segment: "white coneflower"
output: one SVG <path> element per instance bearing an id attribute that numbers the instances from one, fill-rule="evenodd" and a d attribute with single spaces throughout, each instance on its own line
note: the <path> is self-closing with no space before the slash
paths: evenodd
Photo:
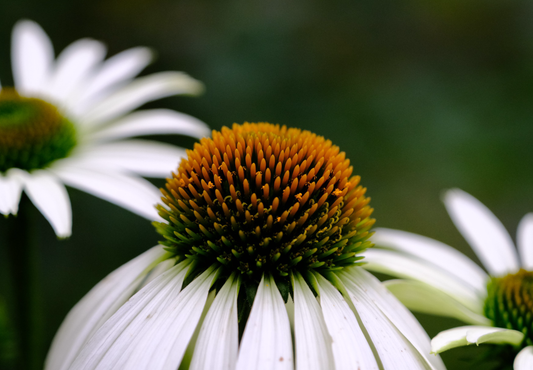
<path id="1" fill-rule="evenodd" d="M 461 190 L 455 189 L 445 193 L 444 202 L 452 220 L 469 243 L 489 274 L 485 273 L 478 265 L 453 248 L 435 240 L 398 230 L 378 229 L 373 240 L 380 249 L 375 248 L 366 254 L 367 269 L 401 277 L 407 280 L 392 280 L 385 283 L 388 287 L 405 305 L 413 310 L 437 315 L 453 317 L 473 325 L 460 327 L 441 332 L 432 341 L 432 349 L 436 354 L 455 347 L 471 344 L 490 343 L 501 345 L 491 354 L 504 365 L 510 366 L 514 360 L 514 370 L 529 370 L 533 368 L 533 214 L 527 214 L 520 223 L 517 234 L 518 254 L 511 238 L 505 228 L 491 211 L 475 198 Z"/>
<path id="2" fill-rule="evenodd" d="M 127 115 L 132 110 L 149 101 L 176 94 L 199 94 L 203 88 L 201 83 L 180 72 L 162 72 L 132 80 L 151 60 L 151 51 L 143 47 L 129 49 L 105 61 L 105 46 L 100 42 L 89 39 L 81 39 L 71 44 L 54 61 L 54 52 L 49 38 L 35 22 L 21 21 L 14 27 L 12 43 L 12 64 L 15 88 L 0 87 L 0 214 L 17 214 L 21 194 L 23 190 L 48 220 L 59 237 L 68 237 L 71 233 L 71 207 L 65 184 L 85 191 L 119 205 L 152 220 L 158 217 L 152 206 L 158 199 L 157 189 L 139 176 L 164 177 L 175 167 L 178 160 L 184 154 L 183 150 L 167 144 L 137 140 L 119 141 L 132 136 L 167 133 L 183 134 L 201 137 L 208 133 L 206 125 L 197 119 L 184 114 L 162 109 L 141 111 Z"/>
<path id="3" fill-rule="evenodd" d="M 374 222 L 369 201 L 344 152 L 327 140 L 310 132 L 265 123 L 245 124 L 213 132 L 212 139 L 202 139 L 181 163 L 163 190 L 163 204 L 158 209 L 165 222 L 154 224 L 165 241 L 115 271 L 96 286 L 70 312 L 55 338 L 46 363 L 47 369 L 269 369 L 445 369 L 439 357 L 430 354 L 429 338 L 412 315 L 371 275 L 358 266 L 366 249 L 371 246 L 368 230 Z"/>

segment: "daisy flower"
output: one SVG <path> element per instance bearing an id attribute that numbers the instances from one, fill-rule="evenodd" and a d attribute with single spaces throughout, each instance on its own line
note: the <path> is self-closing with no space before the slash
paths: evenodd
<path id="1" fill-rule="evenodd" d="M 432 341 L 432 351 L 436 354 L 455 347 L 471 344 L 490 343 L 502 345 L 493 354 L 502 361 L 514 362 L 514 370 L 533 369 L 533 213 L 527 214 L 518 225 L 517 239 L 518 249 L 514 246 L 513 241 L 502 224 L 488 208 L 472 196 L 458 189 L 445 192 L 444 202 L 453 222 L 470 245 L 486 269 L 488 274 L 466 256 L 449 246 L 432 239 L 402 231 L 386 229 L 378 229 L 373 239 L 378 247 L 366 253 L 366 269 L 404 278 L 385 282 L 390 291 L 411 310 L 437 315 L 452 317 L 472 325 L 459 327 L 441 332 Z"/>
<path id="2" fill-rule="evenodd" d="M 429 338 L 414 317 L 374 277 L 359 266 L 365 250 L 371 246 L 368 229 L 374 224 L 368 198 L 345 154 L 329 141 L 308 131 L 265 123 L 245 124 L 212 132 L 212 139 L 204 138 L 189 151 L 162 191 L 163 204 L 157 207 L 164 222 L 153 222 L 165 241 L 113 272 L 89 292 L 70 312 L 56 335 L 46 362 L 46 369 L 294 369 L 445 369 L 439 357 L 430 354 Z"/>
<path id="3" fill-rule="evenodd" d="M 58 237 L 68 237 L 71 233 L 71 207 L 65 185 L 77 188 L 119 205 L 151 220 L 157 219 L 157 215 L 152 206 L 158 199 L 157 189 L 139 176 L 164 177 L 173 169 L 184 151 L 176 147 L 161 143 L 141 140 L 120 140 L 131 136 L 170 133 L 201 137 L 208 133 L 206 125 L 200 121 L 184 114 L 162 109 L 130 112 L 144 103 L 167 96 L 179 94 L 196 95 L 203 90 L 202 84 L 181 72 L 164 72 L 133 79 L 152 59 L 150 50 L 142 47 L 126 50 L 104 61 L 106 49 L 101 42 L 89 39 L 81 39 L 68 46 L 55 60 L 52 44 L 42 29 L 33 21 L 20 21 L 14 28 L 12 39 L 12 65 L 15 88 L 0 86 L 0 214 L 17 214 L 22 190 L 51 224 Z"/>

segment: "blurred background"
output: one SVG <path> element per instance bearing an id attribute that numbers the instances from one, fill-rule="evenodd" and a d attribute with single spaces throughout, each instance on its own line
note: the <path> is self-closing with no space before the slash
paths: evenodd
<path id="1" fill-rule="evenodd" d="M 38 22 L 52 38 L 56 53 L 78 38 L 89 37 L 105 41 L 111 55 L 138 44 L 155 48 L 159 57 L 144 73 L 179 69 L 206 83 L 206 93 L 199 98 L 172 97 L 144 106 L 173 108 L 201 119 L 214 128 L 246 121 L 266 121 L 311 130 L 330 139 L 347 153 L 372 199 L 378 226 L 397 228 L 429 236 L 454 246 L 478 261 L 448 217 L 440 200 L 442 190 L 457 186 L 478 198 L 498 216 L 514 237 L 519 219 L 533 207 L 533 3 L 523 0 L 496 1 L 490 0 L 319 1 L 171 0 L 97 0 L 82 2 L 66 0 L 1 0 L 0 5 L 0 79 L 5 87 L 11 85 L 10 32 L 17 19 L 28 18 Z M 59 242 L 48 223 L 36 211 L 43 327 L 47 347 L 66 313 L 86 292 L 109 272 L 150 247 L 159 239 L 149 222 L 125 210 L 80 191 L 69 189 L 74 215 L 73 237 Z M 479 361 L 491 348 L 486 346 L 455 349 L 442 356 L 449 369 L 489 369 L 488 364 Z M 0 347 L 12 347 L 5 307 L 11 292 L 4 251 L 0 248 Z M 460 323 L 452 320 L 418 315 L 430 335 Z M 187 137 L 169 136 L 156 139 L 191 148 L 194 141 Z M 0 242 L 7 226 L 0 218 Z M 164 181 L 153 181 L 160 187 Z"/>

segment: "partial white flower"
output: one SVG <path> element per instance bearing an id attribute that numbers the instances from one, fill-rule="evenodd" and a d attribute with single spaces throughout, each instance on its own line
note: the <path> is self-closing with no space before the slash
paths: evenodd
<path id="1" fill-rule="evenodd" d="M 435 315 L 452 317 L 472 325 L 443 331 L 432 340 L 432 352 L 437 353 L 460 346 L 483 343 L 504 344 L 518 354 L 514 363 L 514 370 L 532 369 L 533 355 L 533 213 L 527 214 L 519 224 L 517 235 L 518 249 L 502 224 L 490 210 L 471 195 L 459 189 L 453 189 L 445 192 L 444 203 L 454 223 L 473 249 L 486 269 L 488 274 L 472 261 L 454 248 L 432 239 L 403 231 L 378 228 L 373 239 L 377 247 L 366 252 L 366 269 L 402 278 L 402 280 L 389 280 L 384 283 L 392 293 L 411 310 Z"/>
<path id="2" fill-rule="evenodd" d="M 14 28 L 12 40 L 12 65 L 15 88 L 0 87 L 0 214 L 17 214 L 22 190 L 26 194 L 51 224 L 58 237 L 68 237 L 71 233 L 72 219 L 70 201 L 64 185 L 72 186 L 119 205 L 151 220 L 159 219 L 153 206 L 160 200 L 157 189 L 139 176 L 166 177 L 184 155 L 184 150 L 167 144 L 140 140 L 120 140 L 139 135 L 162 134 L 181 134 L 202 137 L 209 133 L 207 126 L 196 118 L 166 109 L 147 110 L 129 113 L 146 102 L 168 96 L 180 94 L 197 95 L 203 90 L 202 83 L 181 72 L 163 72 L 133 79 L 150 62 L 153 56 L 148 48 L 140 47 L 127 50 L 105 60 L 106 48 L 101 42 L 83 38 L 71 44 L 55 59 L 52 44 L 40 26 L 33 21 L 19 21 Z"/>
<path id="3" fill-rule="evenodd" d="M 213 139 L 202 139 L 181 163 L 163 191 L 163 205 L 158 208 L 165 221 L 154 225 L 165 241 L 114 272 L 100 283 L 72 309 L 56 335 L 46 362 L 47 370 L 131 369 L 140 370 L 185 369 L 208 370 L 289 369 L 315 370 L 343 369 L 388 370 L 445 369 L 440 357 L 430 354 L 430 339 L 411 313 L 375 278 L 358 265 L 365 251 L 370 245 L 368 229 L 374 224 L 365 191 L 340 149 L 323 138 L 306 131 L 267 124 L 243 124 L 213 132 Z"/>

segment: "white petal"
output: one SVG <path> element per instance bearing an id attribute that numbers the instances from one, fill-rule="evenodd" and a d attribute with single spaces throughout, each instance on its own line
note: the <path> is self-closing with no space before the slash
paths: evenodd
<path id="1" fill-rule="evenodd" d="M 5 175 L 0 174 L 0 213 L 5 215 L 12 214 L 17 214 L 18 210 L 18 206 L 20 199 L 22 188 L 23 181 L 18 174 L 20 170 L 15 168 L 7 171 Z"/>
<path id="2" fill-rule="evenodd" d="M 30 95 L 41 92 L 48 79 L 54 56 L 53 47 L 48 37 L 41 27 L 36 23 L 28 20 L 18 21 L 14 28 L 12 38 L 12 67 L 14 80 L 16 89 L 21 93 L 25 95 Z"/>
<path id="3" fill-rule="evenodd" d="M 213 370 L 234 369 L 237 360 L 238 350 L 238 329 L 237 300 L 240 283 L 238 279 L 231 277 L 224 285 L 217 295 L 204 321 L 197 341 L 195 345 L 194 352 L 190 368 L 192 370 L 201 370 L 208 369 Z"/>
<path id="4" fill-rule="evenodd" d="M 155 109 L 135 112 L 119 120 L 111 125 L 101 128 L 90 135 L 90 140 L 103 141 L 107 141 L 125 138 L 135 136 L 159 134 L 176 134 L 187 135 L 199 138 L 209 136 L 210 131 L 207 125 L 198 119 L 183 113 L 165 109 Z"/>
<path id="5" fill-rule="evenodd" d="M 72 308 L 56 334 L 47 357 L 45 369 L 50 370 L 66 370 L 78 353 L 81 347 L 87 340 L 107 319 L 113 315 L 116 311 L 135 291 L 154 265 L 163 259 L 167 255 L 162 246 L 156 246 L 125 264 L 110 274 L 99 283 Z"/>
<path id="6" fill-rule="evenodd" d="M 533 346 L 527 346 L 519 352 L 517 356 L 515 358 L 513 365 L 513 369 L 516 370 L 529 370 L 533 368 Z"/>
<path id="7" fill-rule="evenodd" d="M 110 318 L 102 325 L 83 347 L 70 368 L 71 370 L 82 369 L 102 369 L 111 370 L 121 360 L 121 356 L 138 340 L 142 330 L 154 322 L 153 318 L 165 311 L 167 307 L 175 301 L 180 293 L 184 278 L 188 269 L 188 262 L 184 261 L 162 274 L 138 292 L 129 300 Z M 129 350 L 127 355 L 132 355 Z"/>
<path id="8" fill-rule="evenodd" d="M 135 76 L 151 62 L 153 56 L 151 50 L 145 47 L 135 47 L 119 53 L 105 61 L 99 70 L 95 72 L 91 79 L 87 84 L 82 93 L 78 98 L 75 111 L 78 115 L 83 113 L 93 104 L 98 102 L 108 96 L 110 92 L 120 84 L 128 81 Z"/>
<path id="9" fill-rule="evenodd" d="M 430 369 L 431 367 L 427 362 L 412 345 L 389 320 L 367 294 L 366 288 L 361 288 L 350 279 L 345 279 L 345 275 L 338 278 L 340 278 L 355 309 L 378 354 L 384 369 L 387 370 L 401 370 Z"/>
<path id="10" fill-rule="evenodd" d="M 292 279 L 294 295 L 294 307 L 295 311 L 294 318 L 295 351 L 296 355 L 296 368 L 301 370 L 310 369 L 330 369 L 334 368 L 332 352 L 332 340 L 327 330 L 321 310 L 316 298 L 311 291 L 306 282 L 300 274 L 296 272 Z"/>
<path id="11" fill-rule="evenodd" d="M 419 354 L 431 364 L 433 368 L 438 369 L 445 370 L 444 364 L 440 358 L 435 356 L 429 356 L 431 346 L 429 337 L 412 313 L 395 298 L 383 285 L 378 279 L 366 271 L 359 267 L 354 267 L 345 269 L 338 275 L 342 276 L 343 282 L 349 280 L 361 289 L 365 291 L 366 295 L 376 304 L 385 315 L 408 341 L 418 350 Z"/>
<path id="12" fill-rule="evenodd" d="M 476 291 L 470 286 L 464 284 L 454 276 L 445 271 L 440 270 L 437 266 L 433 265 L 428 262 L 419 260 L 414 257 L 409 257 L 392 251 L 376 249 L 365 250 L 365 257 L 364 261 L 368 263 L 362 266 L 368 270 L 388 274 L 393 276 L 421 281 L 434 287 L 453 297 L 463 304 L 472 311 L 478 313 L 482 314 L 483 302 L 484 297 L 479 297 Z"/>
<path id="13" fill-rule="evenodd" d="M 382 228 L 378 228 L 372 238 L 373 243 L 377 246 L 392 248 L 415 256 L 421 259 L 429 262 L 448 272 L 458 278 L 465 284 L 471 285 L 481 295 L 486 294 L 486 286 L 488 278 L 487 274 L 476 264 L 466 256 L 455 249 L 445 244 L 430 238 L 403 231 Z"/>
<path id="14" fill-rule="evenodd" d="M 32 202 L 51 224 L 57 236 L 61 238 L 65 238 L 70 236 L 72 231 L 72 211 L 69 197 L 65 187 L 54 174 L 49 171 L 43 170 L 39 170 L 33 172 L 24 178 L 24 187 L 25 191 Z"/>
<path id="15" fill-rule="evenodd" d="M 454 189 L 446 192 L 444 202 L 453 222 L 472 248 L 491 275 L 499 276 L 519 270 L 519 264 L 514 245 L 511 238 L 505 228 L 492 212 L 485 206 L 475 198 L 469 194 L 459 189 Z"/>
<path id="16" fill-rule="evenodd" d="M 395 296 L 404 305 L 410 310 L 428 314 L 455 318 L 470 324 L 479 325 L 490 325 L 491 321 L 484 316 L 473 312 L 460 303 L 456 299 L 429 285 L 418 281 L 404 280 L 388 280 L 383 283 Z"/>
<path id="17" fill-rule="evenodd" d="M 505 343 L 516 345 L 520 343 L 524 337 L 523 333 L 513 330 L 481 326 L 462 326 L 440 332 L 437 336 L 431 340 L 432 353 L 440 353 L 453 348 L 475 343 L 477 344 L 484 342 L 500 344 Z M 482 342 L 478 342 L 481 338 Z"/>
<path id="18" fill-rule="evenodd" d="M 54 170 L 58 177 L 68 185 L 89 193 L 118 205 L 150 220 L 155 220 L 160 219 L 154 207 L 160 200 L 160 194 L 156 187 L 146 180 L 128 175 L 115 172 L 104 171 L 88 167 L 77 166 L 74 160 L 71 165 L 65 166 Z"/>
<path id="19" fill-rule="evenodd" d="M 95 106 L 83 116 L 83 123 L 92 126 L 106 122 L 118 117 L 148 102 L 165 97 L 180 94 L 190 94 L 194 95 L 198 94 L 203 90 L 203 86 L 200 82 L 181 72 L 161 72 L 136 79 L 128 85 L 114 92 L 100 103 Z"/>
<path id="20" fill-rule="evenodd" d="M 522 219 L 519 224 L 517 234 L 517 241 L 518 249 L 522 262 L 522 267 L 527 270 L 533 270 L 533 213 L 527 213 Z"/>
<path id="21" fill-rule="evenodd" d="M 332 284 L 319 274 L 316 274 L 320 291 L 320 300 L 327 328 L 333 340 L 333 352 L 336 369 L 351 370 L 377 370 L 378 368 L 374 354 L 361 329 L 354 314 L 340 293 Z"/>
<path id="22" fill-rule="evenodd" d="M 96 65 L 98 63 L 103 60 L 106 52 L 106 48 L 102 43 L 95 40 L 87 39 L 81 39 L 71 44 L 58 56 L 55 69 L 52 74 L 46 88 L 46 90 L 58 104 L 65 103 L 69 101 L 80 92 L 81 84 L 85 84 L 87 78 L 89 74 Z"/>
<path id="23" fill-rule="evenodd" d="M 84 163 L 90 163 L 95 168 L 106 168 L 110 171 L 117 170 L 131 172 L 142 176 L 167 178 L 171 176 L 171 172 L 177 170 L 181 158 L 186 157 L 185 150 L 172 145 L 159 142 L 142 140 L 129 140 L 114 143 L 110 143 L 88 148 L 88 149 L 80 154 Z"/>
<path id="24" fill-rule="evenodd" d="M 290 324 L 282 297 L 273 278 L 263 276 L 259 285 L 254 301 L 242 338 L 237 362 L 236 370 L 244 370 L 253 369 L 257 370 L 284 369 L 293 369 L 293 355 Z"/>

